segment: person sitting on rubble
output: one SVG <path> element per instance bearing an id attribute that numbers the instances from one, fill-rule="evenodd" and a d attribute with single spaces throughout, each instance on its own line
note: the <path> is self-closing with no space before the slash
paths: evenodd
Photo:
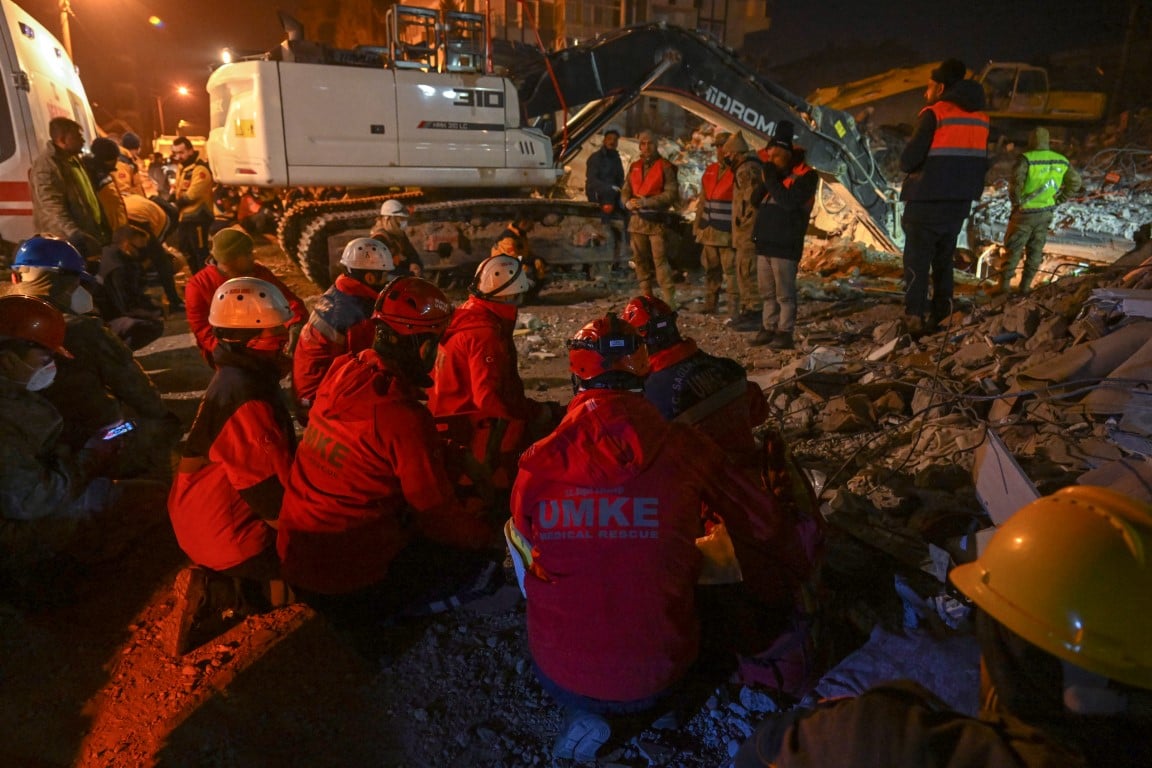
<path id="1" fill-rule="evenodd" d="M 531 289 L 525 294 L 525 301 L 534 301 L 546 284 L 548 271 L 546 263 L 533 252 L 528 236 L 535 226 L 535 220 L 526 212 L 519 212 L 497 237 L 492 249 L 492 255 L 501 254 L 513 256 L 522 261 L 531 284 Z"/>
<path id="2" fill-rule="evenodd" d="M 277 546 L 285 579 L 301 592 L 302 597 L 337 621 L 359 622 L 393 615 L 428 593 L 473 576 L 489 562 L 475 550 L 496 549 L 500 536 L 457 499 L 445 468 L 444 449 L 424 400 L 438 342 L 451 317 L 452 307 L 442 292 L 428 281 L 409 276 L 394 279 L 379 296 L 372 318 L 378 323 L 373 347 L 337 358 L 316 394 L 308 424 L 294 461 L 280 516 Z"/>
<path id="3" fill-rule="evenodd" d="M 342 354 L 359 352 L 371 346 L 375 335 L 375 325 L 372 316 L 376 300 L 394 266 L 391 253 L 380 241 L 372 238 L 355 238 L 345 246 L 340 259 L 344 271 L 318 300 L 293 352 L 292 383 L 298 418 L 306 425 L 308 410 L 324 376 L 335 359 Z"/>
<path id="4" fill-rule="evenodd" d="M 512 493 L 510 541 L 521 541 L 530 556 L 524 581 L 529 649 L 540 685 L 566 710 L 564 725 L 553 747 L 554 757 L 590 761 L 612 733 L 606 715 L 645 715 L 684 703 L 672 700 L 700 657 L 700 667 L 693 676 L 713 679 L 726 660 L 701 647 L 701 625 L 695 591 L 703 562 L 695 541 L 703 531 L 703 504 L 726 525 L 746 573 L 763 577 L 760 582 L 784 600 L 808 568 L 793 529 L 774 512 L 775 501 L 750 482 L 709 439 L 687 426 L 667 421 L 641 393 L 650 364 L 643 340 L 633 327 L 611 314 L 586 325 L 568 342 L 574 397 L 560 426 L 524 452 Z"/>
<path id="5" fill-rule="evenodd" d="M 39 394 L 52 384 L 57 373 L 56 361 L 72 358 L 65 346 L 66 322 L 62 313 L 46 300 L 26 295 L 0 296 L 0 398 L 5 406 L 0 409 L 0 556 L 0 598 L 33 608 L 56 600 L 66 585 L 57 582 L 68 570 L 68 562 L 96 563 L 119 553 L 128 539 L 159 518 L 156 505 L 125 494 L 108 478 L 106 470 L 122 446 L 121 436 L 97 434 L 77 451 L 60 441 L 63 420 L 55 407 Z"/>
<path id="6" fill-rule="evenodd" d="M 169 313 L 185 312 L 183 297 L 177 290 L 175 284 L 175 269 L 172 256 L 163 244 L 172 225 L 173 218 L 164 206 L 154 200 L 132 194 L 124 198 L 129 225 L 148 233 L 148 241 L 141 251 L 142 261 L 155 272 L 167 300 Z"/>
<path id="7" fill-rule="evenodd" d="M 639 296 L 628 302 L 620 317 L 635 328 L 644 340 L 649 354 L 650 372 L 644 383 L 644 395 L 666 419 L 694 425 L 710 437 L 731 456 L 742 464 L 757 462 L 753 429 L 767 419 L 767 403 L 759 386 L 749 382 L 743 366 L 731 359 L 713 356 L 700 350 L 693 339 L 682 337 L 677 325 L 678 313 L 657 297 Z"/>
<path id="8" fill-rule="evenodd" d="M 382 205 L 378 216 L 369 236 L 383 243 L 391 254 L 394 264 L 394 276 L 410 275 L 419 277 L 423 275 L 423 265 L 419 253 L 412 244 L 405 231 L 408 225 L 409 213 L 404 204 L 397 200 L 387 200 Z"/>
<path id="9" fill-rule="evenodd" d="M 471 296 L 455 311 L 439 347 L 428 404 L 433 415 L 441 420 L 460 419 L 464 434 L 455 437 L 470 447 L 472 454 L 484 467 L 493 488 L 506 491 L 511 488 L 519 455 L 531 443 L 547 434 L 560 420 L 561 409 L 558 404 L 535 401 L 527 397 L 518 371 L 517 352 L 513 339 L 519 305 L 531 287 L 524 264 L 513 256 L 495 254 L 481 263 L 469 288 Z"/>
<path id="10" fill-rule="evenodd" d="M 976 632 L 981 648 L 982 711 L 978 720 L 952 711 L 930 691 L 907 680 L 875 686 L 856 697 L 823 702 L 810 710 L 796 710 L 766 720 L 736 754 L 735 768 L 863 765 L 916 768 L 923 766 L 1146 766 L 1152 764 L 1152 644 L 1152 612 L 1139 609 L 1152 593 L 1152 568 L 1146 555 L 1152 545 L 1152 507 L 1106 488 L 1075 485 L 1027 504 L 999 527 L 975 562 L 953 568 L 950 580 L 976 607 Z"/>
<path id="11" fill-rule="evenodd" d="M 14 258 L 14 293 L 43 298 L 63 313 L 67 324 L 66 344 L 74 357 L 61 360 L 55 382 L 42 393 L 57 408 L 64 421 L 61 441 L 76 450 L 112 425 L 131 419 L 135 428 L 117 442 L 124 447 L 112 472 L 114 477 L 130 477 L 147 474 L 162 479 L 171 473 L 171 452 L 180 437 L 179 421 L 164 405 L 160 393 L 125 344 L 94 313 L 93 297 L 81 282 L 89 279 L 81 253 L 65 240 L 34 235 L 21 245 Z"/>
<path id="12" fill-rule="evenodd" d="M 215 372 L 192 425 L 168 500 L 169 515 L 178 543 L 194 565 L 179 572 L 175 582 L 176 603 L 165 640 L 166 651 L 178 657 L 197 644 L 193 637 L 225 628 L 219 624 L 220 613 L 231 611 L 234 616 L 284 604 L 289 599 L 279 576 L 279 560 L 275 550 L 276 526 L 295 449 L 295 431 L 278 383 L 292 361 L 284 354 L 292 312 L 285 297 L 271 284 L 257 278 L 241 277 L 228 280 L 216 291 L 208 318 L 218 342 L 213 351 Z"/>
<path id="13" fill-rule="evenodd" d="M 126 224 L 113 233 L 112 243 L 104 248 L 101 255 L 99 276 L 100 290 L 93 291 L 94 299 L 101 316 L 112 331 L 132 350 L 139 350 L 162 336 L 164 331 L 163 311 L 152 302 L 144 288 L 144 276 L 140 264 L 141 254 L 150 239 L 148 233 Z"/>
<path id="14" fill-rule="evenodd" d="M 294 347 L 295 339 L 308 316 L 304 302 L 266 267 L 255 260 L 254 252 L 255 244 L 251 237 L 240 228 L 230 227 L 221 230 L 211 237 L 211 257 L 208 264 L 191 278 L 185 286 L 185 299 L 187 320 L 201 354 L 209 364 L 213 365 L 213 353 L 217 343 L 217 336 L 209 321 L 210 309 L 218 288 L 229 279 L 237 277 L 254 277 L 273 284 L 287 300 L 295 318 L 289 324 L 290 333 L 289 352 Z"/>

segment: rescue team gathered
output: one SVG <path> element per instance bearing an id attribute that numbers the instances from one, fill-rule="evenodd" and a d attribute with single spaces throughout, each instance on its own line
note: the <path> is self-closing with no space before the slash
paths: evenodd
<path id="1" fill-rule="evenodd" d="M 192 563 L 176 575 L 174 608 L 161 635 L 167 652 L 180 657 L 248 615 L 303 601 L 359 642 L 379 636 L 380 623 L 449 609 L 499 588 L 507 551 L 526 602 L 528 651 L 535 678 L 564 711 L 553 757 L 591 763 L 622 729 L 679 728 L 722 681 L 734 679 L 798 701 L 825 672 L 819 607 L 825 531 L 813 488 L 768 420 L 766 397 L 738 362 L 709 354 L 682 333 L 665 245 L 665 214 L 675 196 L 675 169 L 656 154 L 654 137 L 641 135 L 641 157 L 624 173 L 607 140 L 601 200 L 606 217 L 627 209 L 639 293 L 617 314 L 592 319 L 566 342 L 573 397 L 567 405 L 527 397 L 513 340 L 520 305 L 539 288 L 544 266 L 526 244 L 531 221 L 513 221 L 481 264 L 458 308 L 430 281 L 404 232 L 407 212 L 398 201 L 385 202 L 371 237 L 353 239 L 342 251 L 339 274 L 312 311 L 256 259 L 247 233 L 229 226 L 207 238 L 192 215 L 184 239 L 209 248 L 185 291 L 188 323 L 212 377 L 172 472 L 181 427 L 122 339 L 94 315 L 86 258 L 67 240 L 35 235 L 14 255 L 14 292 L 0 301 L 0 455 L 0 588 L 34 606 L 62 592 L 69 572 L 118 555 L 149 526 L 165 502 L 177 542 Z M 954 568 L 952 581 L 977 607 L 985 705 L 979 719 L 951 712 L 933 693 L 912 683 L 879 683 L 854 699 L 801 708 L 768 719 L 734 755 L 735 766 L 1152 765 L 1152 569 L 1152 508 L 1107 489 L 1076 486 L 1028 504 L 1001 527 L 976 561 Z M 733 328 L 757 332 L 751 344 L 791 349 L 796 312 L 795 276 L 817 180 L 783 120 L 763 153 L 751 153 L 741 133 L 719 139 L 719 161 L 706 171 L 696 227 L 706 270 L 705 312 L 717 312 L 723 281 Z M 950 145 L 981 140 L 962 107 L 943 105 L 921 114 L 923 178 L 909 186 L 906 321 L 914 334 L 944 322 L 951 298 L 943 255 L 968 186 L 938 194 L 927 176 L 959 177 L 966 153 Z M 1019 205 L 1034 218 L 1059 200 L 1050 179 L 1038 194 L 1025 168 Z M 930 86 L 943 101 L 963 79 L 963 67 L 945 61 Z M 1064 171 L 1040 148 L 1027 159 L 1048 179 Z M 144 233 L 115 241 L 127 259 L 154 241 Z M 1030 248 L 1022 290 L 1028 290 L 1034 257 Z M 291 373 L 291 403 L 280 386 Z M 1019 223 L 1042 231 L 1046 219 Z"/>

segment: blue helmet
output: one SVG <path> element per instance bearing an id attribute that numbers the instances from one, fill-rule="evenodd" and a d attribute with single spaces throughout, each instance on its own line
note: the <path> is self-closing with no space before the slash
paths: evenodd
<path id="1" fill-rule="evenodd" d="M 87 273 L 84 259 L 78 250 L 67 241 L 53 236 L 35 235 L 22 243 L 16 251 L 13 262 L 13 266 L 35 267 L 82 274 Z"/>

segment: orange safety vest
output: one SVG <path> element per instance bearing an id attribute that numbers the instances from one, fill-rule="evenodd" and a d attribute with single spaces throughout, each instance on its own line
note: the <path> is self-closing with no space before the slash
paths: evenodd
<path id="1" fill-rule="evenodd" d="M 722 168 L 719 163 L 713 163 L 707 167 L 703 175 L 701 184 L 703 193 L 702 214 L 707 226 L 722 232 L 730 232 L 732 227 L 734 173 L 726 168 Z"/>
<path id="2" fill-rule="evenodd" d="M 928 156 L 986 157 L 989 131 L 989 117 L 981 112 L 966 112 L 950 101 L 938 101 L 924 108 L 935 113 L 937 124 Z"/>
<path id="3" fill-rule="evenodd" d="M 638 160 L 631 165 L 629 180 L 632 194 L 637 197 L 649 197 L 658 195 L 664 191 L 664 167 L 668 162 L 662 158 L 657 158 L 649 168 L 647 172 L 644 171 L 642 160 Z"/>

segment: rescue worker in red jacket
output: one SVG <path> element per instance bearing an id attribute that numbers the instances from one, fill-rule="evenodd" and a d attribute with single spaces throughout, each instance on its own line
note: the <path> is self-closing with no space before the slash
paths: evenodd
<path id="1" fill-rule="evenodd" d="M 976 632 L 981 648 L 981 711 L 978 719 L 956 713 L 930 691 L 909 680 L 878 685 L 853 698 L 840 698 L 768 719 L 735 755 L 735 768 L 865 766 L 896 768 L 987 766 L 992 768 L 1137 767 L 1152 765 L 1152 644 L 1152 611 L 1145 610 L 1152 592 L 1152 568 L 1146 555 L 1152 545 L 1152 506 L 1106 488 L 1074 485 L 1024 506 L 999 527 L 975 562 L 954 567 L 950 577 L 956 588 L 976 604 Z"/>
<path id="2" fill-rule="evenodd" d="M 666 229 L 667 213 L 679 199 L 679 191 L 676 166 L 659 155 L 657 141 L 650 131 L 642 131 L 638 136 L 640 156 L 629 168 L 621 194 L 624 205 L 632 213 L 629 229 L 634 265 L 640 293 L 652 296 L 654 275 L 669 306 L 676 306 L 674 278 L 667 256 Z"/>
<path id="3" fill-rule="evenodd" d="M 213 353 L 217 343 L 217 337 L 209 320 L 210 309 L 217 290 L 228 279 L 238 277 L 254 277 L 273 284 L 287 300 L 294 317 L 289 324 L 290 333 L 289 352 L 294 345 L 294 337 L 307 319 L 307 310 L 302 300 L 297 296 L 265 266 L 254 260 L 254 240 L 240 228 L 230 227 L 217 232 L 211 239 L 211 258 L 205 268 L 198 271 L 187 283 L 185 289 L 185 300 L 187 321 L 202 355 L 209 364 L 213 365 Z"/>
<path id="4" fill-rule="evenodd" d="M 759 461 L 752 430 L 767 419 L 767 402 L 760 387 L 748 381 L 744 367 L 732 359 L 713 356 L 700 350 L 694 340 L 682 337 L 677 325 L 678 313 L 658 298 L 640 296 L 631 300 L 620 315 L 622 319 L 637 330 L 645 342 L 649 354 L 650 372 L 644 382 L 644 395 L 667 419 L 693 425 L 706 434 L 732 458 L 742 464 L 755 464 Z"/>
<path id="5" fill-rule="evenodd" d="M 306 424 L 308 410 L 322 379 L 336 357 L 349 352 L 354 353 L 369 348 L 373 342 L 375 327 L 372 316 L 376 299 L 394 267 L 391 253 L 384 244 L 374 238 L 356 238 L 345 246 L 340 261 L 345 270 L 319 299 L 300 336 L 293 353 L 292 383 L 298 418 Z"/>
<path id="6" fill-rule="evenodd" d="M 774 500 L 754 487 L 712 442 L 687 426 L 666 421 L 641 392 L 650 362 L 642 339 L 630 325 L 612 315 L 585 325 L 568 344 L 575 396 L 561 425 L 523 454 L 512 497 L 512 524 L 531 552 L 531 568 L 525 579 L 529 649 L 541 684 L 567 711 L 565 725 L 552 750 L 555 757 L 591 761 L 610 734 L 610 725 L 601 715 L 646 712 L 662 704 L 688 674 L 700 651 L 699 625 L 694 590 L 702 565 L 697 545 L 704 502 L 725 521 L 735 541 L 757 541 L 770 556 L 741 566 L 776 571 L 774 583 L 782 598 L 793 586 L 792 568 L 805 569 L 796 560 L 793 533 L 772 514 Z M 764 514 L 748 515 L 748 509 L 764 510 Z"/>
<path id="7" fill-rule="evenodd" d="M 461 427 L 473 454 L 491 475 L 490 481 L 496 489 L 510 489 L 519 455 L 530 444 L 549 432 L 559 420 L 559 406 L 553 403 L 537 402 L 527 397 L 518 370 L 517 353 L 513 338 L 519 304 L 531 286 L 523 262 L 510 255 L 494 255 L 480 264 L 470 287 L 471 296 L 455 312 L 441 341 L 433 374 L 434 384 L 430 391 L 429 408 L 436 418 L 458 417 L 468 422 Z"/>
<path id="8" fill-rule="evenodd" d="M 987 146 L 989 131 L 989 118 L 981 111 L 985 104 L 984 91 L 979 83 L 966 79 L 966 67 L 960 60 L 948 59 L 932 71 L 925 95 L 928 105 L 920 112 L 914 133 L 900 155 L 901 170 L 908 174 L 902 186 L 900 198 L 905 202 L 902 224 L 906 238 L 904 251 L 905 323 L 912 336 L 933 332 L 942 320 L 952 314 L 954 253 L 958 236 L 974 201 L 980 199 L 988 166 Z M 930 303 L 928 298 L 929 280 L 932 288 Z"/>
<path id="9" fill-rule="evenodd" d="M 372 348 L 337 358 L 318 390 L 305 433 L 294 462 L 281 513 L 277 544 L 286 580 L 305 591 L 305 598 L 325 609 L 392 613 L 413 596 L 401 588 L 409 574 L 404 570 L 433 562 L 438 551 L 446 558 L 493 545 L 498 536 L 475 515 L 466 512 L 455 495 L 444 465 L 444 452 L 432 418 L 423 401 L 438 342 L 453 312 L 444 294 L 429 282 L 410 276 L 395 279 L 379 296 L 373 316 L 379 325 Z M 422 556 L 405 558 L 406 551 L 417 551 Z"/>
<path id="10" fill-rule="evenodd" d="M 213 352 L 215 372 L 192 425 L 168 502 L 169 514 L 178 543 L 195 565 L 178 573 L 175 589 L 177 599 L 166 640 L 167 650 L 174 655 L 186 653 L 198 624 L 207 623 L 211 613 L 239 607 L 246 595 L 254 606 L 283 603 L 283 589 L 278 586 L 279 563 L 275 550 L 275 528 L 295 448 L 295 430 L 278 383 L 291 363 L 285 352 L 292 312 L 285 297 L 270 283 L 250 276 L 230 279 L 217 289 L 208 318 L 218 342 Z"/>

